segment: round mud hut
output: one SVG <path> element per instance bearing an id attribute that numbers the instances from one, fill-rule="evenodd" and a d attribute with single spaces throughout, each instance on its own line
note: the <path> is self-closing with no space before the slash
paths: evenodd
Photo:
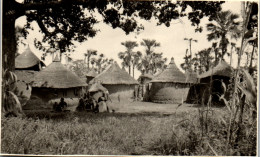
<path id="1" fill-rule="evenodd" d="M 31 97 L 31 93 L 32 89 L 30 84 L 31 84 L 36 73 L 41 70 L 44 65 L 45 67 L 45 65 L 31 50 L 29 46 L 28 46 L 26 50 L 15 58 L 15 73 L 17 77 L 16 87 L 17 87 L 14 92 L 17 95 L 20 102 L 23 108 L 24 109 L 28 101 L 34 97 Z"/>
<path id="2" fill-rule="evenodd" d="M 18 70 L 27 70 L 40 71 L 45 64 L 32 52 L 29 46 L 28 46 L 26 50 L 21 54 L 16 57 L 15 60 L 15 69 Z"/>
<path id="3" fill-rule="evenodd" d="M 197 101 L 199 97 L 198 93 L 196 92 L 200 87 L 198 80 L 198 74 L 195 72 L 191 70 L 189 70 L 185 72 L 186 80 L 189 84 L 190 82 L 190 86 L 187 97 L 185 102 L 188 103 L 192 104 L 196 104 L 198 103 Z"/>
<path id="4" fill-rule="evenodd" d="M 115 63 L 111 65 L 105 70 L 101 73 L 96 76 L 91 82 L 90 80 L 90 84 L 93 84 L 94 82 L 98 82 L 102 84 L 109 92 L 109 95 L 112 101 L 118 102 L 123 101 L 128 101 L 135 97 L 134 93 L 136 92 L 137 85 L 139 84 L 137 80 L 136 80 L 127 73 L 126 71 L 122 70 L 116 62 L 113 62 Z"/>
<path id="5" fill-rule="evenodd" d="M 186 80 L 186 78 L 185 74 L 180 71 L 176 65 L 174 61 L 174 58 L 171 58 L 171 62 L 170 63 L 164 71 L 162 71 L 159 75 L 155 76 L 151 82 L 152 83 L 151 88 L 149 92 L 149 97 L 148 101 L 150 101 L 160 103 L 179 103 L 183 102 L 186 98 L 188 93 L 189 88 L 189 84 Z"/>
<path id="6" fill-rule="evenodd" d="M 219 102 L 219 96 L 223 95 L 224 94 L 226 99 L 228 99 L 229 95 L 228 91 L 227 93 L 226 91 L 229 84 L 229 81 L 232 75 L 233 71 L 233 69 L 229 64 L 222 60 L 217 65 L 206 72 L 198 76 L 200 88 L 197 91 L 198 94 L 199 92 L 199 102 L 202 103 L 208 103 L 206 102 L 201 102 L 203 97 L 205 101 L 207 101 L 207 99 L 210 93 L 211 92 L 212 94 L 212 102 L 217 105 L 220 104 L 222 104 L 222 102 Z M 210 92 L 210 90 L 209 87 L 211 86 L 212 88 Z"/>
<path id="7" fill-rule="evenodd" d="M 68 105 L 68 106 L 72 107 L 76 107 L 78 103 L 79 99 L 78 99 L 81 95 L 84 88 L 86 88 L 87 84 L 82 81 L 77 75 L 70 71 L 65 67 L 63 66 L 57 56 L 56 57 L 52 63 L 36 75 L 35 76 L 33 85 L 32 94 L 33 95 L 38 97 L 45 102 L 49 102 L 46 104 L 52 104 L 55 102 L 59 102 L 60 98 L 64 98 Z"/>

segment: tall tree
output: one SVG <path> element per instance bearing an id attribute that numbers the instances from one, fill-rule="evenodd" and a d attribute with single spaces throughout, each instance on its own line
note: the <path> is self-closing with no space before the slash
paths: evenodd
<path id="1" fill-rule="evenodd" d="M 85 56 L 84 61 L 85 63 L 87 57 L 87 67 L 89 71 L 90 66 L 90 62 L 91 56 L 96 56 L 97 54 L 97 50 L 93 50 L 89 49 L 91 50 L 87 50 L 87 53 L 84 53 L 84 58 Z"/>
<path id="2" fill-rule="evenodd" d="M 97 22 L 96 16 L 93 16 L 93 13 L 99 13 L 102 17 L 104 22 L 114 28 L 120 28 L 128 34 L 133 31 L 142 29 L 143 27 L 137 23 L 136 17 L 138 17 L 146 20 L 150 20 L 152 16 L 156 16 L 158 20 L 158 24 L 164 24 L 169 27 L 171 22 L 169 21 L 177 19 L 181 16 L 186 16 L 188 15 L 183 13 L 189 5 L 193 10 L 189 12 L 189 16 L 188 17 L 192 24 L 199 26 L 200 20 L 205 16 L 214 17 L 216 11 L 220 10 L 220 6 L 222 2 L 179 2 L 175 4 L 164 1 L 160 2 L 144 2 L 122 1 L 104 1 L 100 0 L 96 1 L 86 0 L 24 0 L 23 4 L 13 0 L 3 0 L 3 46 L 4 52 L 3 57 L 3 68 L 6 69 L 14 70 L 14 61 L 16 49 L 15 28 L 15 20 L 22 16 L 27 16 L 27 25 L 24 27 L 30 29 L 33 21 L 37 23 L 44 36 L 43 41 L 48 43 L 55 48 L 59 48 L 63 52 L 72 48 L 73 42 L 71 41 L 76 41 L 80 42 L 84 41 L 89 37 L 95 36 L 97 31 L 93 27 Z M 182 10 L 177 9 L 181 6 Z M 161 7 L 157 7 L 159 3 Z M 108 6 L 114 6 L 112 7 L 106 7 Z M 168 16 L 170 14 L 173 16 Z"/>
<path id="3" fill-rule="evenodd" d="M 229 43 L 228 36 L 229 36 L 236 39 L 240 37 L 241 30 L 240 32 L 239 28 L 240 22 L 237 21 L 239 17 L 237 14 L 234 14 L 229 11 L 223 11 L 219 12 L 214 20 L 217 23 L 211 23 L 207 24 L 207 30 L 211 32 L 208 35 L 208 40 L 210 41 L 220 39 L 219 46 L 221 49 L 221 55 L 220 57 L 223 61 L 224 57 L 224 56 L 227 52 L 227 47 Z"/>
<path id="4" fill-rule="evenodd" d="M 122 65 L 124 67 L 128 67 L 129 73 L 130 76 L 131 74 L 131 67 L 133 64 L 132 65 L 134 58 L 135 51 L 134 53 L 133 49 L 138 46 L 137 42 L 135 41 L 124 41 L 126 42 L 122 42 L 121 45 L 125 46 L 126 50 L 125 52 L 120 52 L 118 55 L 119 58 L 123 60 Z"/>
<path id="5" fill-rule="evenodd" d="M 104 64 L 106 63 L 107 59 L 106 59 L 104 54 L 102 52 L 96 60 L 95 58 L 95 63 L 97 70 L 98 73 L 100 73 L 105 69 Z"/>
<path id="6" fill-rule="evenodd" d="M 185 1 L 174 3 L 164 1 L 158 2 L 124 1 L 109 1 L 97 0 L 98 1 L 87 0 L 26 0 L 22 3 L 19 3 L 15 0 L 4 0 L 2 4 L 3 5 L 2 36 L 3 40 L 2 59 L 3 71 L 8 70 L 13 71 L 15 68 L 15 54 L 17 46 L 15 35 L 15 20 L 22 16 L 26 16 L 27 20 L 26 29 L 31 29 L 31 22 L 36 22 L 43 34 L 43 41 L 35 41 L 35 45 L 40 49 L 43 47 L 41 42 L 48 43 L 53 48 L 57 48 L 62 53 L 73 49 L 73 43 L 86 41 L 90 37 L 94 37 L 98 31 L 93 27 L 98 21 L 97 16 L 92 15 L 97 13 L 101 15 L 103 22 L 109 25 L 113 28 L 120 28 L 127 34 L 134 31 L 137 31 L 144 28 L 137 21 L 138 18 L 150 20 L 154 15 L 158 21 L 158 24 L 164 24 L 168 27 L 170 26 L 170 22 L 184 16 L 188 16 L 188 18 L 198 29 L 200 21 L 203 17 L 208 16 L 211 20 L 215 15 L 215 13 L 221 9 L 220 5 L 224 2 L 191 2 Z M 184 13 L 188 5 L 193 9 L 188 14 Z"/>
<path id="7" fill-rule="evenodd" d="M 162 57 L 163 53 L 156 53 L 155 50 L 156 47 L 160 47 L 160 43 L 153 39 L 143 39 L 141 43 L 142 46 L 145 47 L 145 54 L 142 58 L 142 60 L 139 64 L 138 66 L 138 70 L 140 70 L 143 74 L 146 73 L 150 73 L 155 74 L 159 68 L 161 71 L 164 67 L 165 69 L 165 63 L 167 60 L 167 59 Z"/>
<path id="8" fill-rule="evenodd" d="M 146 48 L 145 51 L 146 55 L 148 55 L 148 56 L 152 54 L 153 53 L 155 48 L 158 47 L 160 47 L 160 43 L 156 42 L 156 40 L 144 39 L 143 39 L 141 43 L 141 46 L 144 46 Z"/>
<path id="9" fill-rule="evenodd" d="M 214 49 L 212 49 L 214 53 L 215 63 L 215 67 L 218 63 L 219 59 L 219 48 L 217 46 L 217 42 L 213 42 L 212 44 L 212 48 Z"/>
<path id="10" fill-rule="evenodd" d="M 188 49 L 186 49 L 186 51 L 185 55 L 183 59 L 184 59 L 184 63 L 183 63 L 180 65 L 183 70 L 186 71 L 192 68 L 189 67 L 191 67 L 192 61 L 197 61 L 194 59 L 192 60 L 190 55 L 188 55 Z"/>
<path id="11" fill-rule="evenodd" d="M 134 78 L 135 69 L 138 65 L 139 64 L 140 64 L 142 57 L 142 53 L 139 51 L 135 52 L 134 52 L 132 61 L 132 65 L 133 71 L 132 69 L 133 76 Z"/>
<path id="12" fill-rule="evenodd" d="M 183 39 L 189 41 L 189 45 L 190 53 L 190 58 L 192 58 L 192 53 L 191 48 L 192 42 L 197 42 L 197 40 L 192 39 L 194 38 L 191 38 L 187 39 L 189 38 L 185 38 Z"/>

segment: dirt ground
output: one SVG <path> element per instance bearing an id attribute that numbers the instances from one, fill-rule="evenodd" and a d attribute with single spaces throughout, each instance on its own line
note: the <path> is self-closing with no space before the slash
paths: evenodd
<path id="1" fill-rule="evenodd" d="M 148 102 L 136 101 L 132 101 L 134 102 L 118 102 L 114 103 L 108 102 L 108 108 L 109 106 L 110 110 L 114 110 L 115 112 L 122 113 L 153 113 L 170 114 L 178 112 L 186 112 L 197 111 L 197 109 L 196 105 L 192 104 L 181 104 L 183 105 L 175 104 L 164 104 Z"/>

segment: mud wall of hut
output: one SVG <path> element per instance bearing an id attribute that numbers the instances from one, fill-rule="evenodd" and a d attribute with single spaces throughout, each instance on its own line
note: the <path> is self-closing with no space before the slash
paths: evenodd
<path id="1" fill-rule="evenodd" d="M 104 87 L 108 89 L 110 95 L 109 95 L 113 102 L 114 101 L 116 102 L 121 101 L 129 101 L 134 98 L 134 93 L 136 89 L 137 85 L 125 85 L 121 84 L 123 85 L 103 85 Z"/>
<path id="2" fill-rule="evenodd" d="M 62 98 L 63 97 L 65 101 L 68 105 L 68 109 L 74 111 L 78 104 L 80 96 L 81 96 L 82 92 L 82 88 L 76 88 L 60 89 L 42 88 L 34 88 L 33 87 L 32 92 L 31 100 L 28 101 L 25 107 L 25 109 L 38 109 L 40 108 L 51 109 L 54 102 L 60 103 L 60 98 Z M 35 105 L 39 104 L 42 106 L 37 106 Z"/>
<path id="3" fill-rule="evenodd" d="M 179 83 L 169 83 L 157 82 L 153 82 L 151 88 L 149 92 L 148 90 L 149 96 L 148 101 L 156 102 L 161 103 L 181 103 L 183 99 L 184 102 L 185 101 L 187 97 L 189 89 L 189 84 Z"/>

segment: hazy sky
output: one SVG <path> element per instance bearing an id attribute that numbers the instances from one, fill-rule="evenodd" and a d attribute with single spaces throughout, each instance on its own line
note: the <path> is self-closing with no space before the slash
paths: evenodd
<path id="1" fill-rule="evenodd" d="M 167 27 L 163 25 L 159 26 L 156 26 L 156 20 L 146 21 L 140 21 L 145 27 L 144 31 L 141 31 L 139 35 L 132 33 L 126 36 L 124 31 L 120 29 L 114 29 L 110 26 L 101 22 L 94 27 L 101 30 L 94 38 L 89 38 L 86 42 L 76 45 L 77 47 L 71 55 L 72 59 L 84 59 L 83 54 L 89 49 L 93 49 L 97 50 L 99 54 L 102 53 L 108 58 L 112 58 L 118 62 L 121 66 L 121 61 L 118 57 L 118 53 L 125 50 L 124 46 L 120 44 L 126 40 L 137 41 L 140 46 L 134 50 L 140 50 L 144 54 L 144 48 L 140 44 L 141 39 L 154 39 L 160 43 L 161 47 L 155 49 L 156 52 L 163 52 L 164 56 L 168 58 L 168 64 L 171 57 L 174 57 L 177 65 L 180 69 L 180 64 L 184 62 L 183 58 L 185 54 L 186 49 L 189 48 L 188 41 L 182 40 L 185 38 L 193 38 L 199 41 L 196 43 L 192 43 L 192 50 L 193 54 L 197 52 L 202 49 L 210 47 L 212 43 L 207 41 L 207 37 L 206 24 L 210 22 L 205 18 L 201 21 L 201 25 L 204 28 L 202 33 L 195 33 L 194 28 L 196 27 L 192 27 L 190 22 L 185 17 L 179 20 L 172 21 L 171 26 Z M 29 44 L 31 49 L 37 56 L 41 56 L 42 52 L 38 50 L 34 47 L 33 42 L 34 38 L 41 38 L 42 35 L 40 34 L 36 24 L 34 31 L 30 31 L 29 37 L 24 41 Z M 223 10 L 231 10 L 232 12 L 240 15 L 240 2 L 227 2 L 222 5 Z M 25 23 L 26 19 L 25 17 L 20 17 L 22 18 L 17 19 L 16 24 L 21 26 Z M 19 45 L 18 48 L 18 52 L 21 53 L 24 51 L 27 46 Z M 47 65 L 51 63 L 50 57 L 47 57 L 46 61 L 45 61 Z M 141 73 L 136 70 L 136 71 L 136 79 Z M 235 58 L 234 59 L 233 66 L 236 65 Z"/>

